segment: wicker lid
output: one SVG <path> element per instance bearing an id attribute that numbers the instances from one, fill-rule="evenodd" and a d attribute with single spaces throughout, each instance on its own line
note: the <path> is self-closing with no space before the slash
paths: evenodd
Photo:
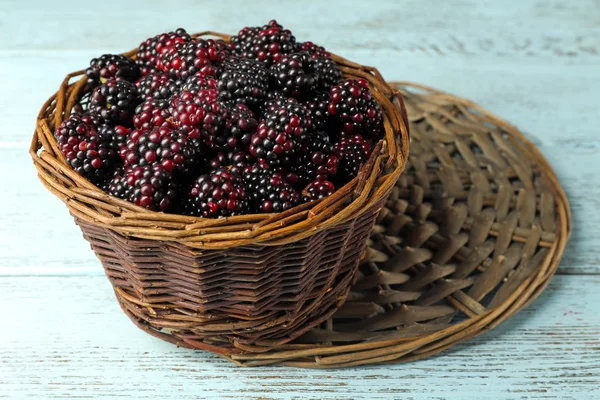
<path id="1" fill-rule="evenodd" d="M 571 219 L 568 201 L 551 168 L 538 150 L 513 127 L 471 102 L 426 87 L 405 83 L 397 83 L 406 103 L 411 124 L 411 152 L 405 173 L 398 181 L 380 214 L 370 240 L 370 246 L 347 302 L 334 316 L 296 341 L 268 351 L 259 347 L 244 347 L 245 353 L 225 357 L 237 364 L 251 366 L 278 363 L 294 366 L 315 368 L 344 367 L 366 364 L 411 361 L 429 356 L 491 329 L 520 310 L 540 294 L 556 270 L 571 230 Z"/>

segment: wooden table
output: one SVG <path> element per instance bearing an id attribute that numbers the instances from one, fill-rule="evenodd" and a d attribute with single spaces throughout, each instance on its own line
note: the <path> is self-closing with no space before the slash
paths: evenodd
<path id="1" fill-rule="evenodd" d="M 48 398 L 281 399 L 600 399 L 600 211 L 599 113 L 600 73 L 600 1 L 402 1 L 383 3 L 332 0 L 327 2 L 212 1 L 202 5 L 191 0 L 164 3 L 161 7 L 149 1 L 54 2 L 7 0 L 0 9 L 0 188 L 0 237 L 0 398 Z M 407 364 L 339 370 L 306 370 L 278 367 L 241 369 L 206 353 L 179 349 L 140 332 L 121 311 L 100 266 L 61 202 L 40 186 L 26 151 L 38 109 L 67 73 L 84 67 L 93 56 L 132 48 L 151 34 L 181 26 L 191 31 L 210 29 L 233 33 L 242 26 L 266 23 L 271 16 L 292 29 L 298 38 L 325 44 L 330 49 L 360 63 L 378 66 L 385 78 L 420 82 L 472 99 L 518 126 L 539 146 L 555 168 L 572 202 L 575 231 L 557 276 L 543 295 L 523 312 L 494 330 L 431 359 Z"/>

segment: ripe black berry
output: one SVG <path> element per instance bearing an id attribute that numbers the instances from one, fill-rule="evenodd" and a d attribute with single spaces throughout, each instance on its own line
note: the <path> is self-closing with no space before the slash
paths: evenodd
<path id="1" fill-rule="evenodd" d="M 159 70 L 158 65 L 161 56 L 165 53 L 172 52 L 177 44 L 186 42 L 191 40 L 191 38 L 184 29 L 179 28 L 174 32 L 167 32 L 148 39 L 141 43 L 136 54 L 136 62 L 140 67 L 142 75 L 146 75 L 150 73 Z"/>
<path id="2" fill-rule="evenodd" d="M 254 60 L 231 58 L 223 64 L 223 70 L 219 78 L 218 83 L 219 96 L 222 100 L 245 104 L 251 107 L 259 105 L 265 97 L 268 89 L 268 72 L 263 63 Z"/>
<path id="3" fill-rule="evenodd" d="M 133 118 L 133 124 L 135 128 L 148 130 L 154 127 L 159 127 L 165 125 L 171 125 L 171 120 L 172 120 L 170 112 L 166 108 L 166 102 L 163 100 L 150 99 L 142 103 L 136 108 L 134 117 Z"/>
<path id="4" fill-rule="evenodd" d="M 274 63 L 271 67 L 269 71 L 271 79 L 271 88 L 280 91 L 287 96 L 296 97 L 300 97 L 305 96 L 316 88 L 319 81 L 319 76 L 316 69 L 311 67 L 311 58 L 309 54 L 305 52 L 300 52 L 282 56 L 280 60 Z"/>
<path id="5" fill-rule="evenodd" d="M 135 204 L 154 211 L 167 211 L 173 204 L 177 196 L 178 189 L 173 180 L 173 175 L 162 167 L 161 164 L 155 164 L 136 167 L 130 169 L 126 176 L 126 183 L 133 188 L 131 198 Z"/>
<path id="6" fill-rule="evenodd" d="M 169 100 L 179 89 L 177 84 L 169 78 L 169 76 L 163 73 L 151 73 L 139 79 L 136 84 L 141 99 L 145 101 L 153 99 L 160 100 Z"/>
<path id="7" fill-rule="evenodd" d="M 319 90 L 324 91 L 329 91 L 331 87 L 338 84 L 343 78 L 343 74 L 336 62 L 332 58 L 326 57 L 319 57 L 311 59 L 308 69 L 309 71 L 317 76 L 317 85 Z"/>
<path id="8" fill-rule="evenodd" d="M 279 61 L 283 55 L 294 52 L 296 47 L 296 40 L 290 30 L 285 29 L 274 20 L 268 24 L 257 30 L 254 28 L 245 28 L 239 33 L 237 37 L 232 38 L 232 47 L 235 53 L 244 58 L 254 59 L 263 62 L 268 66 L 275 62 Z"/>
<path id="9" fill-rule="evenodd" d="M 322 131 L 318 131 L 309 135 L 297 151 L 295 156 L 290 159 L 284 167 L 286 171 L 286 180 L 295 187 L 302 188 L 319 177 L 326 178 L 336 174 L 338 158 L 333 155 L 334 147 L 326 133 Z"/>
<path id="10" fill-rule="evenodd" d="M 132 132 L 127 141 L 125 149 L 120 153 L 126 166 L 144 166 L 159 163 L 168 173 L 176 170 L 187 175 L 198 166 L 200 162 L 198 155 L 194 146 L 183 133 L 168 126 L 163 126 L 149 130 L 136 130 Z"/>
<path id="11" fill-rule="evenodd" d="M 140 77 L 140 70 L 135 61 L 122 55 L 105 54 L 98 58 L 95 58 L 90 61 L 90 66 L 86 71 L 86 75 L 90 84 L 94 86 L 105 82 L 111 79 L 117 79 L 126 80 L 130 82 L 134 82 Z"/>
<path id="12" fill-rule="evenodd" d="M 168 73 L 172 78 L 184 80 L 198 72 L 213 76 L 218 76 L 220 72 L 220 65 L 231 53 L 229 46 L 221 40 L 205 39 L 196 38 L 190 41 L 182 43 L 176 45 L 174 51 L 164 53 L 161 57 L 160 69 Z"/>
<path id="13" fill-rule="evenodd" d="M 55 134 L 59 148 L 68 163 L 76 172 L 85 177 L 92 182 L 99 183 L 106 179 L 109 175 L 114 167 L 118 159 L 117 154 L 113 147 L 112 137 L 104 136 L 99 135 L 96 127 L 91 117 L 74 113 L 56 129 Z"/>
<path id="14" fill-rule="evenodd" d="M 309 99 L 303 103 L 309 111 L 314 129 L 332 131 L 337 130 L 327 125 L 331 125 L 330 115 L 328 109 L 330 101 L 329 91 L 325 92 L 317 92 Z"/>
<path id="15" fill-rule="evenodd" d="M 303 42 L 298 44 L 298 50 L 308 52 L 311 56 L 313 58 L 327 57 L 331 57 L 331 53 L 327 51 L 324 47 L 316 45 L 315 43 L 309 41 Z"/>
<path id="16" fill-rule="evenodd" d="M 368 86 L 368 82 L 364 79 L 346 79 L 345 81 L 331 88 L 330 95 L 330 102 L 328 107 L 329 113 L 337 118 L 342 124 L 342 133 L 350 135 L 357 134 L 361 134 L 367 137 L 372 137 L 376 138 L 381 136 L 383 131 L 383 114 L 380 107 L 373 97 Z"/>
<path id="17" fill-rule="evenodd" d="M 117 80 L 109 80 L 104 84 L 94 89 L 90 98 L 90 112 L 92 117 L 103 123 L 109 123 L 130 125 L 135 109 L 140 102 L 137 90 L 134 84 L 127 81 Z"/>
<path id="18" fill-rule="evenodd" d="M 342 138 L 334 147 L 334 153 L 337 157 L 339 161 L 338 163 L 336 176 L 338 181 L 346 183 L 358 175 L 360 168 L 367 160 L 369 156 L 371 148 L 371 143 L 359 135 L 354 135 L 354 136 Z"/>
<path id="19" fill-rule="evenodd" d="M 217 81 L 212 77 L 202 72 L 198 72 L 193 75 L 187 78 L 181 86 L 181 92 L 185 91 L 193 93 L 197 93 L 203 90 L 211 89 L 212 90 L 217 90 Z"/>
<path id="20" fill-rule="evenodd" d="M 312 130 L 312 125 L 310 115 L 305 106 L 297 102 L 295 99 L 291 98 L 272 104 L 265 113 L 264 119 L 260 121 L 259 125 L 256 132 L 252 137 L 249 149 L 251 154 L 258 159 L 268 163 L 270 166 L 275 168 L 281 166 L 283 158 L 292 158 L 300 144 Z"/>
<path id="21" fill-rule="evenodd" d="M 317 200 L 329 196 L 334 193 L 336 189 L 334 184 L 324 178 L 320 177 L 312 182 L 308 184 L 301 194 L 303 194 L 302 201 L 307 202 Z"/>
<path id="22" fill-rule="evenodd" d="M 127 183 L 127 174 L 124 168 L 120 167 L 115 170 L 111 179 L 107 183 L 106 188 L 104 188 L 104 191 L 111 195 L 127 201 L 134 202 L 133 193 L 135 188 Z"/>
<path id="23" fill-rule="evenodd" d="M 217 99 L 217 90 L 208 89 L 206 90 L 201 90 L 197 93 L 184 91 L 179 95 L 174 97 L 171 108 L 170 108 L 174 123 L 191 139 L 195 141 L 203 141 L 211 137 L 215 137 L 220 135 L 222 131 L 223 121 L 223 113 L 222 104 Z"/>
<path id="24" fill-rule="evenodd" d="M 201 175 L 197 180 L 191 189 L 187 205 L 186 210 L 190 215 L 208 217 L 224 217 L 243 214 L 249 212 L 244 182 L 241 176 L 236 174 L 225 168 L 220 168 L 209 173 Z"/>
<path id="25" fill-rule="evenodd" d="M 254 116 L 253 112 L 244 104 L 239 104 L 223 103 L 222 101 L 221 105 L 223 126 L 217 132 L 217 134 L 210 134 L 205 137 L 205 142 L 211 149 L 220 150 L 231 150 L 243 148 L 247 148 L 250 143 L 252 134 L 256 131 L 258 123 Z"/>
<path id="26" fill-rule="evenodd" d="M 250 201 L 250 210 L 254 213 L 263 213 L 282 212 L 295 206 L 299 203 L 300 197 L 298 192 L 289 185 L 281 174 L 274 171 L 264 164 L 257 163 L 246 169 L 244 176 L 244 180 Z"/>
<path id="27" fill-rule="evenodd" d="M 220 168 L 225 168 L 230 170 L 234 174 L 243 175 L 245 168 L 254 163 L 253 157 L 248 153 L 241 151 L 233 151 L 227 153 L 221 152 L 217 153 L 209 162 L 208 167 L 211 170 L 216 170 Z"/>

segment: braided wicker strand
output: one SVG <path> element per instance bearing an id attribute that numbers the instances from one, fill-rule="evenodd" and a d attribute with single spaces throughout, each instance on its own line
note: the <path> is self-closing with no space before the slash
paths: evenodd
<path id="1" fill-rule="evenodd" d="M 53 134 L 54 129 L 77 108 L 86 88 L 82 70 L 67 76 L 56 93 L 41 108 L 30 150 L 41 184 L 64 202 L 103 265 L 122 308 L 137 326 L 151 334 L 183 347 L 204 349 L 227 355 L 243 353 L 245 347 L 254 346 L 266 349 L 289 342 L 327 319 L 344 303 L 377 215 L 404 168 L 408 155 L 408 122 L 402 96 L 385 82 L 377 70 L 334 56 L 346 76 L 366 78 L 385 115 L 385 137 L 378 144 L 356 178 L 327 198 L 317 202 L 308 203 L 279 214 L 246 215 L 217 219 L 210 219 L 152 212 L 106 194 L 71 169 L 58 150 Z M 211 32 L 204 32 L 195 36 L 210 35 L 228 40 L 230 36 Z M 135 49 L 123 55 L 134 57 Z"/>

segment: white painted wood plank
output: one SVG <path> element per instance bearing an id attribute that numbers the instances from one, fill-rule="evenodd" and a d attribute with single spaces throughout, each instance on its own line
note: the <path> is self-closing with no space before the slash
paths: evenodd
<path id="1" fill-rule="evenodd" d="M 600 316 L 598 312 L 600 277 L 557 276 L 543 295 L 522 313 L 482 336 L 433 358 L 408 364 L 336 370 L 305 370 L 282 367 L 238 368 L 217 357 L 174 347 L 139 331 L 120 310 L 106 277 L 4 278 L 0 280 L 0 312 L 3 324 L 0 337 L 0 398 L 93 398 L 230 399 L 397 399 L 598 399 L 600 379 Z"/>
<path id="2" fill-rule="evenodd" d="M 177 1 L 177 5 L 139 0 L 124 2 L 113 0 L 86 3 L 85 7 L 73 0 L 57 2 L 50 7 L 40 7 L 38 0 L 4 2 L 4 11 L 0 13 L 0 26 L 12 35 L 0 38 L 0 49 L 13 50 L 43 50 L 120 49 L 128 44 L 132 48 L 151 32 L 172 29 L 182 26 L 190 31 L 199 31 L 209 29 L 235 33 L 243 26 L 265 24 L 269 18 L 276 18 L 295 32 L 298 37 L 322 41 L 338 51 L 360 47 L 375 49 L 393 49 L 402 54 L 421 53 L 440 56 L 452 54 L 505 56 L 596 57 L 600 52 L 600 27 L 598 23 L 597 0 L 568 1 L 550 0 L 542 2 L 511 0 L 500 2 L 492 0 L 465 0 L 458 2 L 423 1 L 419 0 L 358 2 L 341 0 L 300 2 L 288 0 L 276 2 L 260 0 L 249 3 L 236 0 L 224 0 L 216 2 L 185 0 Z"/>

